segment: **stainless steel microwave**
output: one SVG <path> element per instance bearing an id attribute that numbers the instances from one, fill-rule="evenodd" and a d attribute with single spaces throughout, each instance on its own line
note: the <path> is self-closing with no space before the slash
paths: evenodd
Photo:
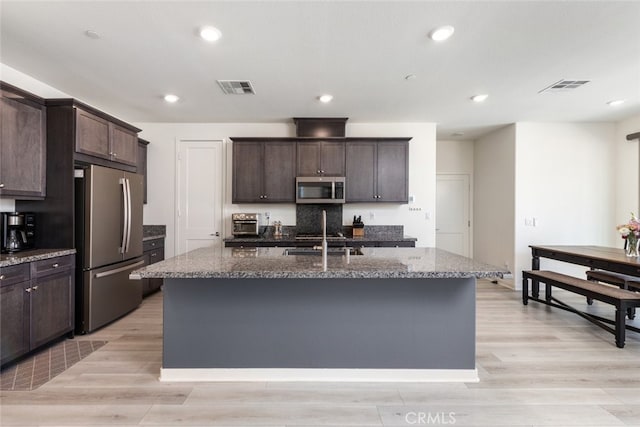
<path id="1" fill-rule="evenodd" d="M 296 177 L 296 203 L 301 204 L 305 203 L 310 204 L 345 203 L 345 177 Z"/>

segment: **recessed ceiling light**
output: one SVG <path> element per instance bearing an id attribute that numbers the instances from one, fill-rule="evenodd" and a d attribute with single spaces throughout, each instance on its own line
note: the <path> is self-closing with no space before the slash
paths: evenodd
<path id="1" fill-rule="evenodd" d="M 409 74 L 405 76 L 405 80 L 412 80 L 416 78 L 416 75 L 414 74 Z"/>
<path id="2" fill-rule="evenodd" d="M 168 94 L 164 96 L 164 100 L 169 103 L 173 103 L 177 102 L 180 98 L 176 95 L 172 94 Z"/>
<path id="3" fill-rule="evenodd" d="M 620 99 L 618 100 L 614 100 L 607 102 L 607 105 L 613 107 L 618 106 L 624 103 L 625 101 L 624 99 Z"/>
<path id="4" fill-rule="evenodd" d="M 430 38 L 435 41 L 442 41 L 446 40 L 452 36 L 455 30 L 453 26 L 448 25 L 442 26 L 435 29 L 430 32 L 429 35 Z"/>
<path id="5" fill-rule="evenodd" d="M 201 38 L 209 42 L 213 42 L 218 40 L 220 39 L 222 35 L 221 31 L 214 27 L 210 26 L 205 26 L 200 29 L 199 34 Z"/>
<path id="6" fill-rule="evenodd" d="M 470 98 L 473 101 L 479 103 L 483 102 L 487 99 L 489 95 L 487 94 L 477 94 L 479 95 L 475 95 Z"/>
<path id="7" fill-rule="evenodd" d="M 453 137 L 460 137 L 464 135 L 464 132 L 455 132 L 450 135 Z"/>
<path id="8" fill-rule="evenodd" d="M 333 97 L 332 95 L 328 94 L 324 94 L 320 96 L 319 95 L 318 100 L 323 103 L 328 103 L 332 101 Z"/>
<path id="9" fill-rule="evenodd" d="M 93 39 L 99 39 L 101 38 L 100 34 L 95 31 L 91 30 L 86 30 L 84 33 L 86 37 Z"/>

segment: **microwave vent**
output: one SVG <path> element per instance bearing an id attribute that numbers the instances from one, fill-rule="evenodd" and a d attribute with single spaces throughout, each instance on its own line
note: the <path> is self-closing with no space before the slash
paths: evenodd
<path id="1" fill-rule="evenodd" d="M 216 80 L 225 94 L 236 95 L 246 95 L 255 94 L 255 91 L 250 81 L 246 80 Z"/>

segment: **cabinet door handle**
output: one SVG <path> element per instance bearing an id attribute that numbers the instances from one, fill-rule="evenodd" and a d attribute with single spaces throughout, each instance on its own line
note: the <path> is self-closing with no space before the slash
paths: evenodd
<path id="1" fill-rule="evenodd" d="M 38 289 L 38 285 L 34 286 L 30 289 L 32 289 L 34 291 Z"/>
<path id="2" fill-rule="evenodd" d="M 267 195 L 264 195 L 263 198 L 266 199 L 267 199 Z"/>
<path id="3" fill-rule="evenodd" d="M 2 183 L 0 183 L 0 188 L 4 188 L 5 185 Z"/>
<path id="4" fill-rule="evenodd" d="M 153 253 L 149 256 L 154 257 L 155 257 L 159 254 L 156 253 Z"/>
<path id="5" fill-rule="evenodd" d="M 4 280 L 5 279 L 5 275 L 0 275 L 0 280 Z"/>
<path id="6" fill-rule="evenodd" d="M 57 268 L 59 267 L 59 263 L 54 263 L 53 265 L 52 263 L 52 268 Z"/>
<path id="7" fill-rule="evenodd" d="M 26 287 L 25 292 L 30 293 L 31 293 L 32 289 L 33 288 L 27 288 Z"/>

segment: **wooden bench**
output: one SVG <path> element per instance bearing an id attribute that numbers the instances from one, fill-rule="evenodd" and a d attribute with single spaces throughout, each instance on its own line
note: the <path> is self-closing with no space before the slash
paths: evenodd
<path id="1" fill-rule="evenodd" d="M 586 272 L 587 280 L 600 282 L 618 286 L 621 289 L 626 289 L 638 292 L 640 289 L 640 277 L 633 276 L 612 272 L 600 270 L 589 270 Z"/>
<path id="2" fill-rule="evenodd" d="M 586 272 L 587 280 L 597 282 L 606 283 L 612 285 L 617 286 L 621 289 L 625 289 L 640 292 L 640 277 L 626 275 L 624 274 L 600 270 L 590 270 Z M 635 318 L 635 308 L 631 307 L 627 311 L 627 316 L 630 320 Z M 587 303 L 591 306 L 593 300 L 587 297 Z"/>
<path id="3" fill-rule="evenodd" d="M 530 270 L 522 272 L 522 296 L 524 305 L 528 305 L 528 300 L 532 300 L 575 313 L 602 328 L 614 334 L 617 347 L 624 348 L 626 328 L 635 332 L 640 332 L 640 329 L 626 324 L 625 317 L 627 309 L 640 306 L 640 293 L 613 287 L 551 271 Z M 554 286 L 592 299 L 613 305 L 616 309 L 615 320 L 608 319 L 578 310 L 552 296 L 552 290 Z M 535 290 L 541 282 L 545 284 L 545 298 L 541 299 L 536 296 L 529 295 L 529 280 L 531 280 Z M 611 328 L 608 324 L 614 325 L 615 329 Z"/>

